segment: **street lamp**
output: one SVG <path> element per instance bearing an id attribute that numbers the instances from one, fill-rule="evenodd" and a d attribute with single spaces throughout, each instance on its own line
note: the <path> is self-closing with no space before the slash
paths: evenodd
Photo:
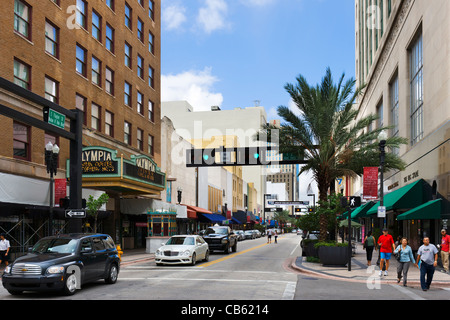
<path id="1" fill-rule="evenodd" d="M 49 221 L 49 235 L 53 235 L 53 218 L 54 196 L 54 177 L 57 173 L 58 156 L 60 149 L 57 145 L 50 142 L 48 142 L 45 147 L 45 162 L 47 169 L 47 171 L 50 175 L 50 207 L 49 214 L 50 212 Z"/>
<path id="2" fill-rule="evenodd" d="M 384 177 L 385 155 L 385 151 L 387 136 L 387 134 L 385 130 L 383 130 L 379 133 L 378 137 L 380 154 L 380 203 L 380 207 L 384 207 L 384 200 L 383 202 L 384 194 Z M 386 217 L 384 217 L 383 220 L 383 226 L 386 227 Z"/>
<path id="3" fill-rule="evenodd" d="M 181 187 L 178 187 L 177 190 L 177 199 L 179 204 L 181 204 L 182 196 L 182 191 L 183 191 Z"/>

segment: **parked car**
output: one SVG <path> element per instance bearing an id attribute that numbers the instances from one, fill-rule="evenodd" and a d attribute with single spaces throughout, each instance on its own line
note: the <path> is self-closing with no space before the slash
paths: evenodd
<path id="1" fill-rule="evenodd" d="M 254 234 L 253 230 L 247 230 L 243 233 L 245 234 L 245 238 L 248 239 L 255 239 L 256 237 L 255 232 Z"/>
<path id="2" fill-rule="evenodd" d="M 260 231 L 258 230 L 253 230 L 253 231 L 255 234 L 256 238 L 260 238 L 262 236 Z"/>
<path id="3" fill-rule="evenodd" d="M 300 245 L 302 249 L 302 256 L 305 256 L 306 253 L 305 240 L 318 240 L 319 238 L 320 231 L 309 231 L 305 234 L 307 235 L 302 235 L 302 240 L 300 241 Z"/>
<path id="4" fill-rule="evenodd" d="M 120 268 L 120 259 L 114 242 L 108 234 L 69 234 L 43 238 L 37 242 L 27 255 L 18 258 L 11 264 L 6 267 L 2 277 L 3 285 L 11 295 L 20 294 L 24 291 L 58 290 L 67 295 L 73 295 L 83 284 L 101 279 L 110 284 L 114 284 L 117 280 Z"/>
<path id="5" fill-rule="evenodd" d="M 303 230 L 299 229 L 297 229 L 297 235 L 299 235 L 303 236 L 304 232 L 303 234 Z"/>
<path id="6" fill-rule="evenodd" d="M 222 251 L 229 254 L 230 251 L 237 252 L 237 242 L 238 242 L 236 234 L 227 226 L 213 226 L 208 228 L 207 228 L 205 233 L 203 239 L 208 243 L 210 251 Z"/>
<path id="7" fill-rule="evenodd" d="M 201 260 L 205 261 L 209 261 L 209 249 L 208 245 L 200 235 L 179 235 L 177 236 L 173 236 L 155 252 L 155 261 L 157 265 L 170 264 L 188 264 L 195 265 L 197 261 Z"/>
<path id="8" fill-rule="evenodd" d="M 245 235 L 243 230 L 235 230 L 234 232 L 238 238 L 238 242 L 239 241 L 245 240 Z"/>

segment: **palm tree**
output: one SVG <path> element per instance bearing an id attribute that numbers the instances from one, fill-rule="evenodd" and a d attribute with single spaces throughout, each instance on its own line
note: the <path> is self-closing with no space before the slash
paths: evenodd
<path id="1" fill-rule="evenodd" d="M 280 154 L 292 154 L 307 162 L 301 169 L 300 173 L 311 171 L 318 186 L 320 201 L 327 201 L 327 193 L 337 177 L 346 176 L 354 177 L 363 175 L 363 168 L 367 166 L 379 166 L 379 155 L 377 138 L 380 132 L 390 127 L 380 127 L 370 130 L 374 122 L 378 119 L 376 115 L 372 114 L 360 119 L 357 118 L 359 110 L 355 105 L 356 98 L 362 93 L 363 88 L 354 89 L 356 80 L 350 79 L 344 82 L 345 74 L 341 76 L 337 84 L 334 83 L 330 68 L 327 68 L 326 73 L 320 84 L 312 87 L 302 75 L 298 76 L 296 84 L 286 84 L 285 88 L 297 108 L 296 112 L 285 106 L 279 106 L 277 111 L 283 122 L 280 128 L 269 125 L 265 125 L 257 136 L 258 141 L 265 136 L 269 142 L 279 141 Z M 393 153 L 386 153 L 385 170 L 397 169 L 404 170 L 405 166 L 404 162 Z M 407 143 L 407 139 L 399 137 L 389 137 L 386 142 L 386 147 L 393 149 Z M 320 240 L 325 240 L 327 232 L 327 218 L 322 214 L 320 220 Z"/>

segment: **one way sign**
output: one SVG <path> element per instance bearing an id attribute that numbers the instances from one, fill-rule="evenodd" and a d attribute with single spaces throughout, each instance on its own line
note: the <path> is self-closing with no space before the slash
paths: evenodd
<path id="1" fill-rule="evenodd" d="M 65 213 L 66 218 L 86 218 L 86 210 L 82 209 L 68 209 L 70 210 L 66 210 Z"/>

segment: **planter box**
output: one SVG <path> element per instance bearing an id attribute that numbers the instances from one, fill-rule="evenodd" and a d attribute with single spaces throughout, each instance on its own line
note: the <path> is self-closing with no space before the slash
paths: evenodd
<path id="1" fill-rule="evenodd" d="M 349 251 L 348 247 L 333 247 L 321 246 L 319 249 L 319 253 L 318 253 L 320 261 L 321 261 L 322 265 L 327 266 L 346 266 L 348 262 L 348 257 Z"/>
<path id="2" fill-rule="evenodd" d="M 303 255 L 306 256 L 314 257 L 319 258 L 318 251 L 318 249 L 314 247 L 314 246 L 316 242 L 310 242 L 306 243 L 303 251 Z"/>

